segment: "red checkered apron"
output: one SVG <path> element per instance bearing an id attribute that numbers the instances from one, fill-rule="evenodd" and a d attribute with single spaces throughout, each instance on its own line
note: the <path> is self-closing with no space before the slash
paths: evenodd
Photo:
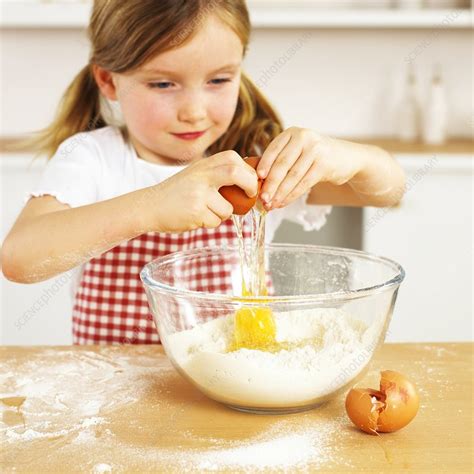
<path id="1" fill-rule="evenodd" d="M 73 308 L 73 340 L 75 344 L 120 344 L 124 343 L 145 344 L 160 343 L 160 339 L 151 314 L 139 274 L 144 265 L 157 258 L 173 252 L 202 247 L 237 246 L 237 235 L 231 218 L 214 229 L 206 229 L 202 228 L 180 234 L 148 233 L 121 244 L 85 264 L 80 282 L 75 297 Z M 221 293 L 226 291 L 225 286 L 232 284 L 218 279 L 224 273 L 215 268 L 211 272 L 211 278 L 205 278 L 205 285 L 200 283 L 193 285 L 193 289 L 210 292 L 217 291 Z M 250 223 L 246 220 L 244 224 L 243 233 L 245 239 L 249 239 L 251 230 Z M 202 280 L 203 276 L 200 272 L 195 278 Z"/>

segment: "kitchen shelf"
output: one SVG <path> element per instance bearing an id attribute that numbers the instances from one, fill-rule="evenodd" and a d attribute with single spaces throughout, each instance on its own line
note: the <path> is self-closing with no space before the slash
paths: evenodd
<path id="1" fill-rule="evenodd" d="M 388 9 L 328 10 L 312 7 L 298 7 L 294 6 L 269 8 L 254 6 L 250 11 L 253 26 L 260 28 L 343 28 L 349 29 L 388 28 L 405 29 L 426 28 L 461 29 L 472 28 L 472 17 L 469 9 L 449 10 L 392 10 Z"/>
<path id="2" fill-rule="evenodd" d="M 355 10 L 335 9 L 329 10 L 309 5 L 305 2 L 277 2 L 273 4 L 269 2 L 256 2 L 249 5 L 250 14 L 253 26 L 257 28 L 395 28 L 403 29 L 420 28 L 464 29 L 473 27 L 471 11 L 467 9 L 435 10 L 422 10 L 361 9 Z M 70 3 L 66 4 L 4 1 L 1 7 L 0 29 L 17 28 L 30 29 L 43 28 L 47 29 L 76 28 L 83 29 L 88 24 L 91 3 Z"/>
<path id="3" fill-rule="evenodd" d="M 348 138 L 346 140 L 378 146 L 394 154 L 411 154 L 415 155 L 422 154 L 447 154 L 474 155 L 474 142 L 468 138 L 451 138 L 446 143 L 439 145 L 430 145 L 419 142 L 410 143 L 391 138 L 372 138 Z"/>
<path id="4" fill-rule="evenodd" d="M 421 143 L 407 143 L 391 138 L 377 138 L 369 137 L 363 138 L 337 137 L 352 141 L 367 144 L 375 145 L 385 149 L 391 153 L 402 154 L 457 154 L 469 156 L 474 154 L 474 142 L 468 138 L 459 137 L 449 139 L 445 144 L 439 145 L 428 145 Z M 26 134 L 25 136 L 5 137 L 0 137 L 0 153 L 17 154 L 28 154 L 33 153 L 33 150 L 26 148 L 19 148 L 18 145 L 22 139 L 27 138 Z"/>
<path id="5" fill-rule="evenodd" d="M 3 2 L 1 8 L 1 15 L 0 26 L 2 29 L 13 28 L 42 28 L 46 29 L 77 28 L 83 29 L 87 26 L 89 19 L 91 7 L 90 3 L 73 3 L 65 4 L 51 3 L 45 4 L 39 3 Z"/>

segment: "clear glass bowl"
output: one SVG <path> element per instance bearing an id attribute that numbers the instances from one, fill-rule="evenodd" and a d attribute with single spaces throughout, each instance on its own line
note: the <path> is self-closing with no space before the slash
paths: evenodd
<path id="1" fill-rule="evenodd" d="M 384 340 L 394 307 L 398 289 L 404 277 L 404 269 L 396 262 L 355 250 L 308 245 L 270 244 L 265 247 L 268 296 L 254 297 L 241 297 L 242 277 L 238 248 L 200 248 L 173 253 L 155 260 L 143 267 L 141 277 L 165 352 L 180 373 L 210 398 L 236 409 L 256 413 L 290 413 L 312 408 L 330 399 L 354 384 L 366 371 L 373 356 Z M 228 353 L 233 334 L 235 312 L 242 308 L 263 308 L 270 308 L 276 321 L 278 341 L 286 345 L 283 350 L 268 352 L 244 349 Z"/>

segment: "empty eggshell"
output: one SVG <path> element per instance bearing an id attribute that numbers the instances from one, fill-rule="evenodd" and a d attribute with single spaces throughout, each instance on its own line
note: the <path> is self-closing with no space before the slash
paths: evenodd
<path id="1" fill-rule="evenodd" d="M 415 387 L 406 377 L 399 373 L 391 370 L 381 371 L 380 391 L 385 394 L 386 399 L 384 408 L 380 413 L 378 423 L 380 432 L 391 432 L 399 430 L 411 422 L 416 415 L 419 407 L 419 397 Z"/>
<path id="2" fill-rule="evenodd" d="M 377 423 L 379 415 L 379 410 L 383 405 L 383 394 L 375 390 L 358 388 L 352 388 L 349 392 L 346 398 L 346 410 L 348 415 L 351 420 L 357 427 L 366 432 L 371 434 L 375 434 L 377 430 Z"/>
<path id="3" fill-rule="evenodd" d="M 380 390 L 356 388 L 351 389 L 347 395 L 345 404 L 347 413 L 352 422 L 363 431 L 372 434 L 377 434 L 381 432 L 394 432 L 409 424 L 416 415 L 419 407 L 419 397 L 415 387 L 406 377 L 395 371 L 387 370 L 381 372 Z"/>
<path id="4" fill-rule="evenodd" d="M 224 186 L 219 189 L 220 194 L 228 201 L 231 203 L 234 209 L 234 214 L 239 215 L 244 215 L 256 204 L 262 185 L 262 180 L 258 179 L 258 191 L 256 196 L 250 198 L 241 188 L 236 185 L 228 186 Z M 255 169 L 257 167 L 260 157 L 251 157 L 245 158 L 245 162 Z"/>

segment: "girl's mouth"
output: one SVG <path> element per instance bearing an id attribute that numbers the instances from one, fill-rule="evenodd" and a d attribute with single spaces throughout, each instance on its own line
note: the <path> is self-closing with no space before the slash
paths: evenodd
<path id="1" fill-rule="evenodd" d="M 175 133 L 172 133 L 172 135 L 178 138 L 185 140 L 193 140 L 198 138 L 202 136 L 206 131 L 205 129 L 204 131 L 194 132 L 183 133 L 179 134 Z"/>

